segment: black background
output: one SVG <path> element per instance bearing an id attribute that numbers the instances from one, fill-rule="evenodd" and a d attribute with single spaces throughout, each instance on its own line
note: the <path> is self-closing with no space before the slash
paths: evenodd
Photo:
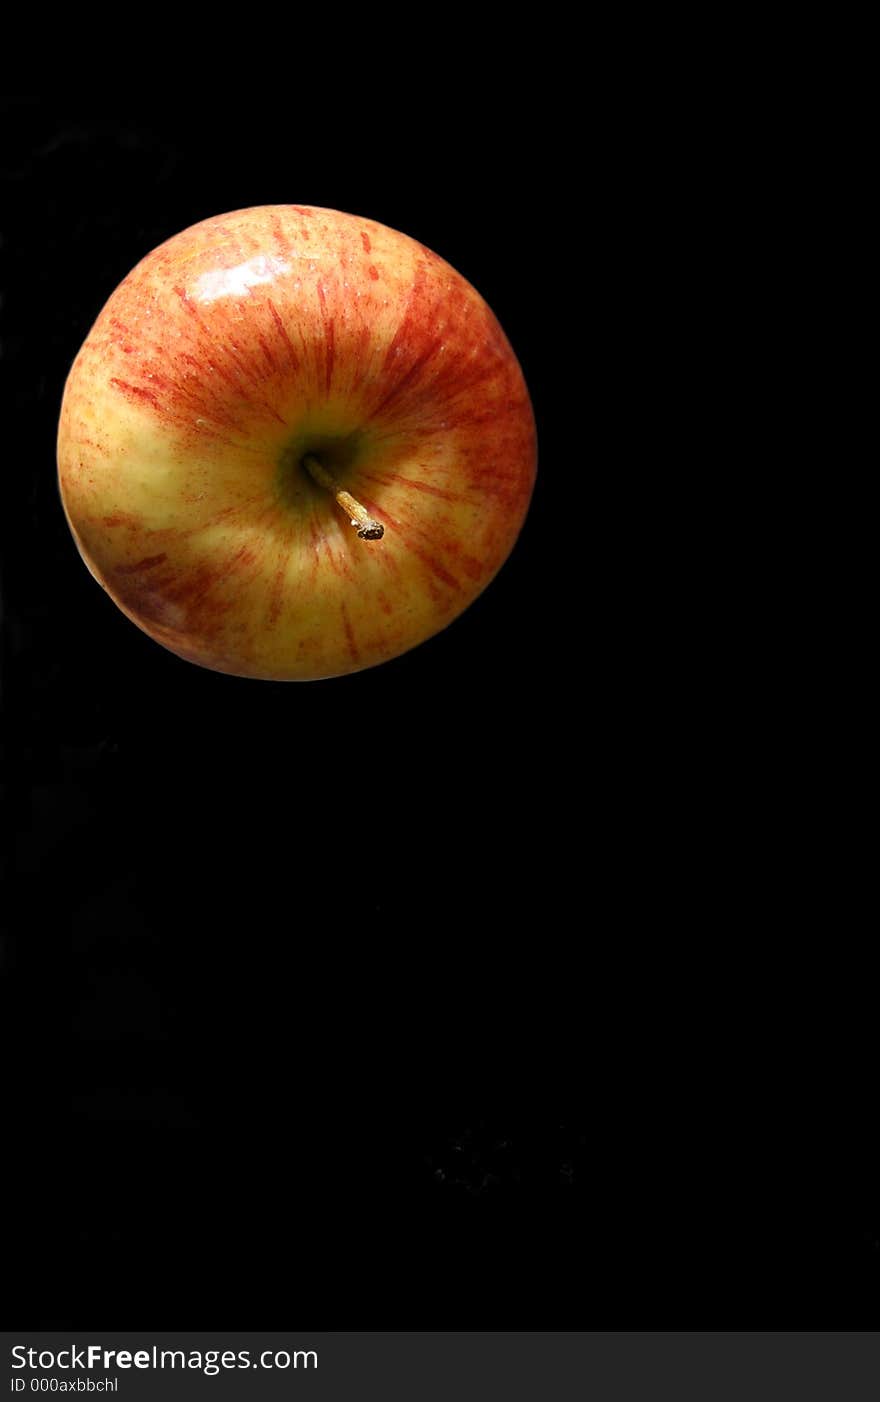
<path id="1" fill-rule="evenodd" d="M 495 91 L 453 123 L 419 117 L 383 141 L 355 103 L 306 122 L 294 102 L 205 112 L 18 99 L 5 111 L 3 372 L 7 407 L 2 495 L 3 674 L 7 820 L 2 981 L 9 1186 L 4 1206 L 5 1322 L 18 1327 L 518 1328 L 858 1326 L 876 1318 L 878 1252 L 872 1112 L 855 1087 L 871 1034 L 852 963 L 829 954 L 827 928 L 812 953 L 778 891 L 768 791 L 748 792 L 742 730 L 723 708 L 724 670 L 706 671 L 711 608 L 680 618 L 689 583 L 677 551 L 662 551 L 654 446 L 646 474 L 644 355 L 657 330 L 630 285 L 639 275 L 595 184 L 549 88 L 537 111 Z M 493 307 L 517 352 L 534 400 L 540 443 L 539 484 L 521 541 L 491 588 L 447 631 L 395 662 L 342 680 L 287 686 L 228 678 L 184 664 L 130 625 L 85 571 L 57 501 L 53 446 L 65 373 L 103 302 L 133 264 L 163 239 L 211 213 L 273 201 L 311 203 L 364 214 L 418 237 L 467 275 Z M 839 1008 L 851 1009 L 844 1040 L 829 1027 Z"/>

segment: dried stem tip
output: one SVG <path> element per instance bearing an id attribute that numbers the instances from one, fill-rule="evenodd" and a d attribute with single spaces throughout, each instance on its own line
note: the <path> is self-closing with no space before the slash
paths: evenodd
<path id="1" fill-rule="evenodd" d="M 384 526 L 369 515 L 363 506 L 349 493 L 341 488 L 332 476 L 313 455 L 309 454 L 302 459 L 303 465 L 316 483 L 331 493 L 341 509 L 345 511 L 352 526 L 357 528 L 358 537 L 367 540 L 378 540 L 384 536 Z"/>

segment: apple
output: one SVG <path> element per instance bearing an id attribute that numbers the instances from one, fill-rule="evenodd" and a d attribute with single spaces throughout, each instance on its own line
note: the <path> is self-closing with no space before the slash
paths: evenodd
<path id="1" fill-rule="evenodd" d="M 146 255 L 111 295 L 74 361 L 64 392 L 58 435 L 59 487 L 68 523 L 87 567 L 127 617 L 179 657 L 218 671 L 258 678 L 295 681 L 333 677 L 379 664 L 410 649 L 447 625 L 483 590 L 509 555 L 528 510 L 536 469 L 535 423 L 527 389 L 514 352 L 485 301 L 458 272 L 419 242 L 369 219 L 321 208 L 284 205 L 251 208 L 204 220 Z"/>

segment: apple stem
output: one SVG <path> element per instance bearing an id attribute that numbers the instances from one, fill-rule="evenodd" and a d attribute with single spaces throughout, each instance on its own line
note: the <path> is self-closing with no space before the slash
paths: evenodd
<path id="1" fill-rule="evenodd" d="M 313 455 L 309 454 L 302 459 L 303 465 L 316 483 L 331 493 L 340 507 L 346 512 L 352 526 L 357 527 L 358 538 L 369 540 L 378 540 L 384 536 L 384 526 L 369 515 L 363 506 L 349 493 L 341 488 L 332 476 Z"/>

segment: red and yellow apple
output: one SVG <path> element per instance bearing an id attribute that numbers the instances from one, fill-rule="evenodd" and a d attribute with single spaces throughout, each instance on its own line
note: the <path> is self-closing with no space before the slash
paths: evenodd
<path id="1" fill-rule="evenodd" d="M 173 237 L 142 260 L 109 298 L 73 364 L 64 393 L 58 436 L 59 491 L 73 536 L 90 571 L 128 617 L 158 642 L 192 662 L 237 675 L 286 680 L 326 678 L 366 668 L 401 654 L 447 625 L 484 589 L 510 553 L 528 509 L 537 464 L 534 418 L 520 366 L 495 317 L 474 287 L 421 243 L 368 219 L 319 208 L 267 205 L 211 218 Z"/>

